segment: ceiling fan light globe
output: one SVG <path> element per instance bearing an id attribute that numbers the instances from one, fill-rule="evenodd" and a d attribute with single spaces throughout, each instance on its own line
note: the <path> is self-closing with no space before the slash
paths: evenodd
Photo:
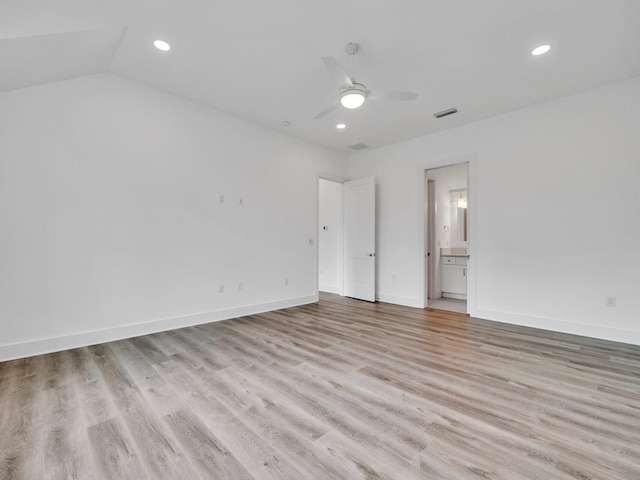
<path id="1" fill-rule="evenodd" d="M 355 89 L 349 89 L 341 94 L 340 101 L 343 106 L 348 109 L 355 109 L 360 107 L 364 102 L 366 97 L 365 93 L 359 90 Z"/>

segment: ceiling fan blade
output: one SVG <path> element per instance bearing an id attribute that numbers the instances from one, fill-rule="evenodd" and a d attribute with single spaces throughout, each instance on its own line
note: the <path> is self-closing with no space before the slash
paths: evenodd
<path id="1" fill-rule="evenodd" d="M 409 92 L 390 91 L 376 90 L 368 91 L 367 99 L 389 101 L 409 101 L 414 100 L 418 97 L 419 93 Z"/>
<path id="2" fill-rule="evenodd" d="M 327 68 L 341 86 L 346 85 L 349 87 L 353 87 L 353 83 L 347 72 L 342 68 L 335 58 L 331 57 L 322 57 L 322 60 Z"/>
<path id="3" fill-rule="evenodd" d="M 339 107 L 339 102 L 335 101 L 315 116 L 314 119 L 319 119 L 325 116 L 330 113 L 334 110 Z"/>

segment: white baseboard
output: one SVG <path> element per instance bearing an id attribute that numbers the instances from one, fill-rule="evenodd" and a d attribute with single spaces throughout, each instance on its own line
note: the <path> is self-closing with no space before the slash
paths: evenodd
<path id="1" fill-rule="evenodd" d="M 473 308 L 469 303 L 469 313 L 471 317 L 495 321 L 510 324 L 540 329 L 617 342 L 636 345 L 640 345 L 640 331 L 633 331 L 580 323 L 553 318 L 530 316 L 507 312 Z M 418 308 L 424 308 L 419 299 L 381 294 L 376 294 L 377 301 Z"/>
<path id="2" fill-rule="evenodd" d="M 31 340 L 19 343 L 0 345 L 0 361 L 4 361 L 92 345 L 191 326 L 223 320 L 316 302 L 317 295 L 300 297 L 216 311 L 181 317 L 165 319 L 55 337 Z M 541 329 L 560 332 L 636 345 L 640 345 L 640 331 L 632 331 L 585 324 L 550 318 L 529 316 L 507 312 L 479 309 L 472 309 L 470 315 L 477 318 Z M 419 299 L 378 294 L 377 299 L 383 302 L 423 309 Z"/>
<path id="3" fill-rule="evenodd" d="M 164 319 L 141 323 L 47 338 L 31 340 L 24 342 L 0 345 L 0 361 L 5 361 L 103 343 L 144 335 L 228 319 L 317 302 L 317 295 L 310 295 L 301 297 L 287 299 L 259 304 L 236 307 L 228 309 L 174 318 Z"/>
<path id="4" fill-rule="evenodd" d="M 377 293 L 376 296 L 376 300 L 382 302 L 412 307 L 419 308 L 423 308 L 422 301 L 416 298 L 396 296 Z"/>
<path id="5" fill-rule="evenodd" d="M 543 317 L 530 316 L 508 312 L 479 309 L 470 308 L 469 312 L 472 317 L 540 329 L 571 334 L 575 335 L 636 345 L 640 345 L 640 331 L 631 331 L 602 326 L 579 323 L 559 319 Z"/>

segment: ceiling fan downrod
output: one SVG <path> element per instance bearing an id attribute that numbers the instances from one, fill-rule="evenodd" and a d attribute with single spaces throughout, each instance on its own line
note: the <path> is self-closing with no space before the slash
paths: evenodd
<path id="1" fill-rule="evenodd" d="M 351 60 L 352 73 L 351 78 L 352 82 L 355 82 L 355 62 L 354 60 L 356 55 L 360 48 L 359 44 L 357 43 L 351 42 L 345 46 L 345 50 L 349 56 Z"/>

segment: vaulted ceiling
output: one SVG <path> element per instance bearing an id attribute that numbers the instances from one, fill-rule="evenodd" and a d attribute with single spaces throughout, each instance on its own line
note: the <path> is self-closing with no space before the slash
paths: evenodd
<path id="1" fill-rule="evenodd" d="M 0 5 L 0 90 L 8 90 L 95 73 L 111 72 L 187 98 L 336 151 L 351 153 L 350 145 L 362 143 L 374 148 L 640 75 L 640 0 L 325 0 L 321 2 L 294 0 L 155 0 L 1 0 Z M 370 88 L 419 92 L 416 102 L 367 102 L 358 110 L 347 110 L 341 107 L 317 121 L 313 117 L 338 97 L 338 85 L 321 62 L 321 57 L 333 56 L 346 68 L 351 68 L 344 46 L 353 41 L 362 47 L 355 59 L 355 78 Z M 539 44 L 551 44 L 550 52 L 537 58 L 529 53 Z M 152 46 L 155 39 L 168 41 L 173 49 L 163 53 Z M 459 113 L 440 119 L 434 118 L 433 113 L 452 107 Z M 336 123 L 346 123 L 345 130 L 336 130 Z"/>

